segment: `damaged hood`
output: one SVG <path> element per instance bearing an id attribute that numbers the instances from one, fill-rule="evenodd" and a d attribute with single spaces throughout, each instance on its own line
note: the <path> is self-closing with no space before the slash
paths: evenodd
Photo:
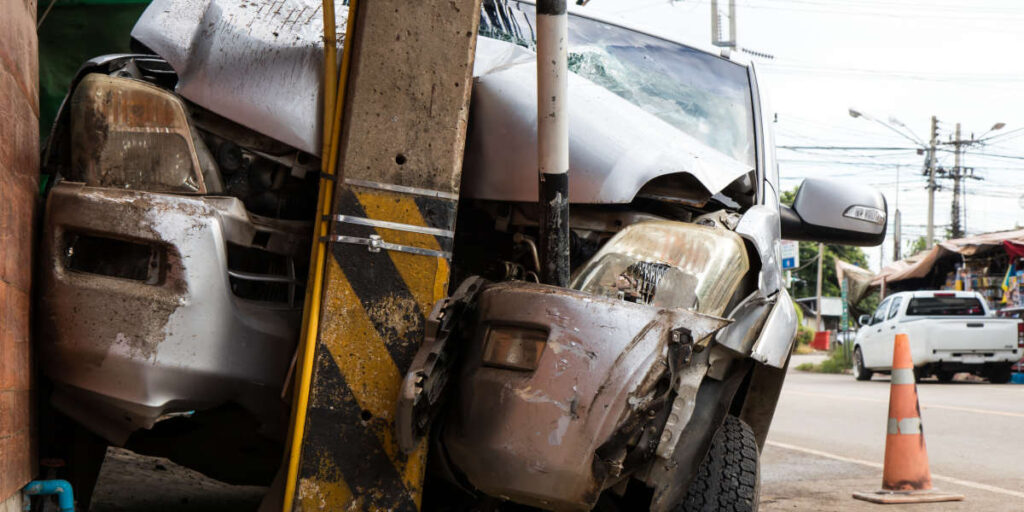
<path id="1" fill-rule="evenodd" d="M 285 3 L 274 0 L 153 0 L 134 27 L 131 36 L 167 61 L 179 76 L 176 91 L 183 97 L 219 115 L 311 154 L 320 155 L 323 48 L 323 17 L 319 0 L 291 0 Z M 337 16 L 339 49 L 343 41 L 348 9 L 339 5 Z"/>
<path id="2" fill-rule="evenodd" d="M 570 118 L 570 200 L 575 203 L 630 203 L 645 183 L 657 177 L 677 173 L 685 173 L 694 177 L 713 195 L 753 169 L 716 150 L 606 89 L 578 75 L 570 73 L 568 107 Z M 538 196 L 536 115 L 536 72 L 535 53 L 511 43 L 480 37 L 478 41 L 474 77 L 470 129 L 467 135 L 462 196 L 468 198 L 526 202 L 535 202 Z"/>
<path id="3" fill-rule="evenodd" d="M 321 4 L 314 0 L 294 0 L 285 4 L 268 0 L 153 0 L 130 35 L 166 60 L 178 75 L 177 94 L 217 114 L 311 154 L 320 155 L 323 45 Z M 585 78 L 569 74 L 570 155 L 570 198 L 573 203 L 629 203 L 645 183 L 660 176 L 678 173 L 691 174 L 713 195 L 753 168 L 735 160 Z M 470 125 L 465 156 L 463 197 L 528 203 L 537 201 L 536 85 L 535 52 L 508 42 L 478 37 Z M 347 8 L 338 6 L 338 46 L 343 42 Z"/>

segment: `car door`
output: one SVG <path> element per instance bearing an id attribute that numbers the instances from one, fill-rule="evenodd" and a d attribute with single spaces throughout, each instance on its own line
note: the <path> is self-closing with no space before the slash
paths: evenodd
<path id="1" fill-rule="evenodd" d="M 878 338 L 875 343 L 880 358 L 879 367 L 891 368 L 892 358 L 895 336 L 899 331 L 898 327 L 899 311 L 903 301 L 903 296 L 893 296 L 891 300 L 889 307 L 884 320 L 881 325 L 881 329 L 876 334 Z"/>
<path id="2" fill-rule="evenodd" d="M 864 365 L 869 368 L 874 368 L 878 367 L 883 358 L 880 354 L 885 349 L 877 346 L 881 337 L 882 325 L 888 312 L 890 303 L 890 299 L 885 299 L 878 307 L 872 317 L 869 325 L 862 327 L 863 334 L 860 344 L 864 361 Z"/>

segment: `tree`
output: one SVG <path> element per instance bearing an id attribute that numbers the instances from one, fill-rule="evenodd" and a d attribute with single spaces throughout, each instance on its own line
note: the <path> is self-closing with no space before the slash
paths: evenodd
<path id="1" fill-rule="evenodd" d="M 837 279 L 835 262 L 837 258 L 866 269 L 868 265 L 866 256 L 860 247 L 834 244 L 825 244 L 823 252 L 822 283 L 822 297 L 841 297 L 841 290 Z M 812 262 L 817 259 L 818 251 L 818 244 L 813 242 L 799 242 L 799 260 L 804 267 L 794 272 L 792 286 L 790 290 L 792 296 L 796 298 L 812 297 L 816 296 L 817 264 Z M 869 293 L 856 304 L 851 304 L 851 308 L 861 312 L 873 311 L 877 307 L 878 299 L 878 293 Z M 791 206 L 796 194 L 796 189 L 789 191 L 784 191 L 781 196 L 780 201 L 787 206 Z"/>
<path id="2" fill-rule="evenodd" d="M 925 236 L 920 236 L 912 242 L 909 248 L 908 254 L 912 256 L 927 249 L 927 242 Z"/>

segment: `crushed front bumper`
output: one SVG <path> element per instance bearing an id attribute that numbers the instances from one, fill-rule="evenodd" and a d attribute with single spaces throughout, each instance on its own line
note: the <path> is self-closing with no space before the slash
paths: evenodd
<path id="1" fill-rule="evenodd" d="M 271 423 L 282 417 L 279 393 L 294 349 L 301 317 L 302 284 L 295 275 L 252 272 L 254 260 L 284 261 L 308 249 L 308 234 L 302 226 L 253 219 L 236 198 L 183 196 L 87 186 L 63 181 L 55 186 L 48 197 L 43 238 L 39 315 L 42 371 L 56 384 L 52 401 L 57 408 L 115 444 L 123 443 L 134 429 L 149 428 L 164 415 L 213 406 L 230 401 L 237 402 Z M 276 286 L 282 293 L 271 293 L 254 301 L 253 288 L 262 286 Z"/>
<path id="2" fill-rule="evenodd" d="M 669 310 L 590 295 L 576 291 L 519 282 L 493 284 L 479 293 L 479 320 L 465 357 L 452 413 L 444 427 L 443 440 L 451 459 L 474 486 L 486 494 L 552 510 L 590 510 L 602 490 L 629 471 L 629 461 L 644 451 L 649 459 L 661 438 L 669 403 L 665 402 L 675 367 L 689 360 L 673 356 L 682 329 L 691 340 L 704 340 L 728 322 L 722 319 L 683 310 Z M 546 332 L 546 341 L 533 369 L 501 367 L 485 361 L 491 334 L 509 328 Z"/>

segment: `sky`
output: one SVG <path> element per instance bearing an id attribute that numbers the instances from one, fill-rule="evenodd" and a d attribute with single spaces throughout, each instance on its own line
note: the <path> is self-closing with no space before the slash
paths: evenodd
<path id="1" fill-rule="evenodd" d="M 989 138 L 986 144 L 971 145 L 961 163 L 982 180 L 966 180 L 966 232 L 972 234 L 1024 227 L 1024 74 L 1020 54 L 1024 47 L 1024 2 L 1009 0 L 736 0 L 738 42 L 741 47 L 773 55 L 774 59 L 754 58 L 760 86 L 767 89 L 771 110 L 778 116 L 774 126 L 778 146 L 857 146 L 907 148 L 902 150 L 867 150 L 853 151 L 777 149 L 783 189 L 795 188 L 804 177 L 814 176 L 874 186 L 887 196 L 891 221 L 895 206 L 901 210 L 903 247 L 925 233 L 927 210 L 926 178 L 922 173 L 924 157 L 916 153 L 917 140 L 927 143 L 931 115 L 938 116 L 940 141 L 948 141 L 960 121 L 962 138 Z M 591 0 L 584 8 L 626 23 L 703 44 L 711 43 L 710 0 Z M 950 222 L 952 180 L 940 180 L 935 202 L 936 236 L 941 238 Z M 893 258 L 892 224 L 889 239 L 881 248 L 865 248 L 873 272 Z M 953 166 L 952 145 L 940 145 L 939 165 Z M 879 121 L 850 117 L 851 107 Z M 1006 123 L 1003 129 L 989 132 L 995 123 Z M 902 136 L 881 123 L 907 134 Z"/>

